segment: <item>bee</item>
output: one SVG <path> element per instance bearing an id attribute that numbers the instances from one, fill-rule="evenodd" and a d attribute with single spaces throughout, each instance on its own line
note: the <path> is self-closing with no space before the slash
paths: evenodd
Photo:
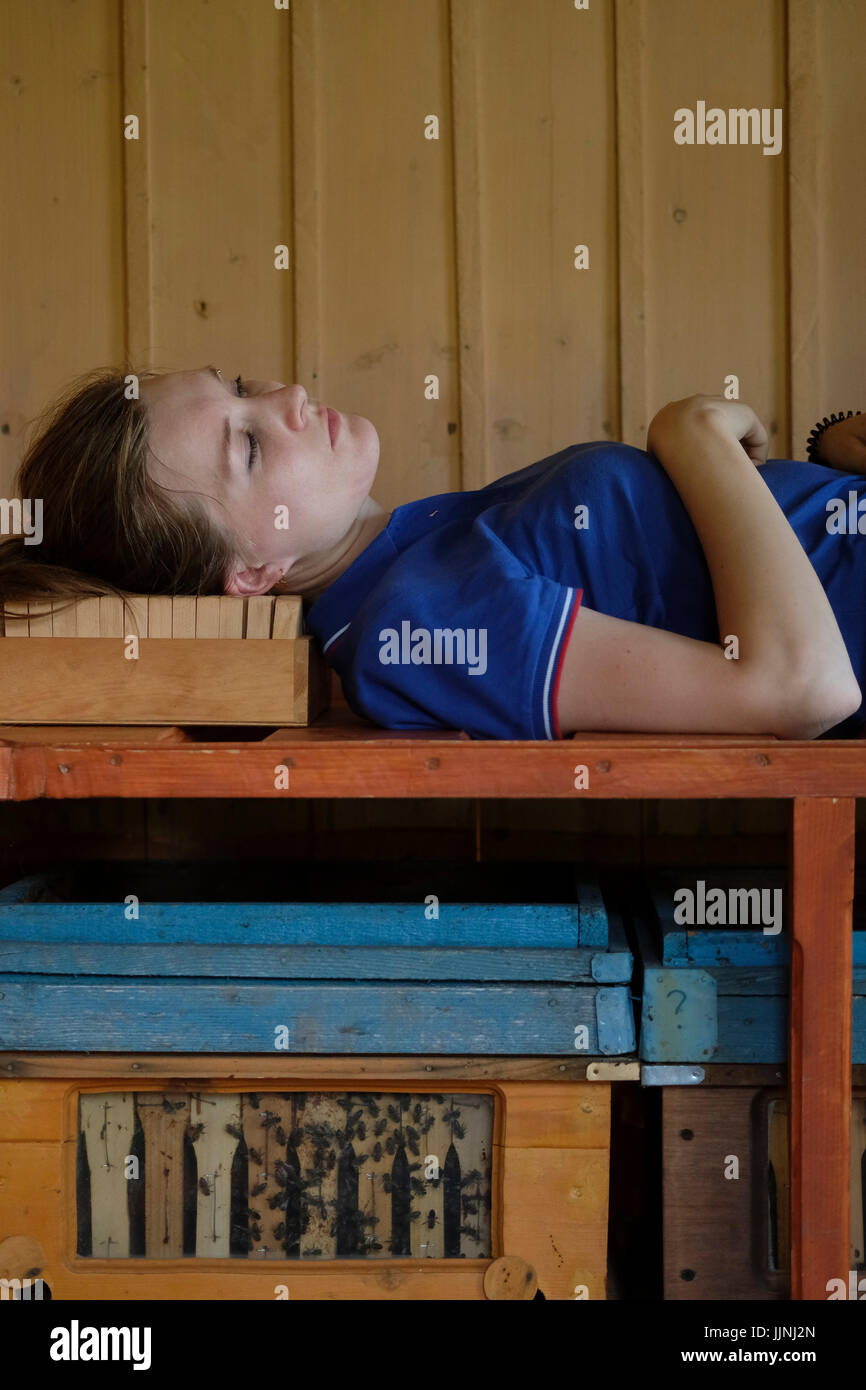
<path id="1" fill-rule="evenodd" d="M 286 1234 L 286 1227 L 285 1222 L 281 1222 L 273 1228 L 273 1234 L 276 1240 L 281 1243 L 284 1239 Z"/>
<path id="2" fill-rule="evenodd" d="M 426 1228 L 430 1230 L 434 1229 L 438 1220 L 437 1214 L 435 1209 L 430 1209 L 427 1214 L 425 1221 Z"/>
<path id="3" fill-rule="evenodd" d="M 274 1164 L 273 1172 L 276 1183 L 281 1187 L 287 1187 L 290 1176 L 290 1170 L 288 1166 L 281 1161 L 277 1160 Z"/>
<path id="4" fill-rule="evenodd" d="M 260 1105 L 260 1096 L 255 1093 L 249 1093 L 244 1098 L 247 1103 L 251 1108 L 258 1109 Z"/>
<path id="5" fill-rule="evenodd" d="M 266 1190 L 267 1185 L 267 1181 L 258 1181 L 252 1188 L 250 1192 L 250 1197 L 256 1197 Z"/>
<path id="6" fill-rule="evenodd" d="M 275 1131 L 276 1140 L 282 1147 L 287 1147 L 288 1143 L 288 1138 L 285 1131 L 281 1125 L 278 1125 Z"/>
<path id="7" fill-rule="evenodd" d="M 249 1156 L 252 1161 L 257 1164 L 262 1164 L 263 1159 L 261 1152 L 257 1148 L 250 1147 L 249 1152 Z"/>
<path id="8" fill-rule="evenodd" d="M 225 1127 L 226 1132 L 236 1139 L 241 1140 L 243 1139 L 243 1132 L 240 1124 L 228 1123 Z"/>
<path id="9" fill-rule="evenodd" d="M 253 1239 L 249 1232 L 244 1228 L 235 1224 L 232 1228 L 232 1234 L 234 1241 L 248 1252 L 252 1249 L 253 1243 Z"/>
<path id="10" fill-rule="evenodd" d="M 186 1135 L 193 1144 L 198 1140 L 203 1132 L 205 1127 L 203 1123 L 199 1123 L 194 1125 L 188 1125 L 186 1129 Z"/>
<path id="11" fill-rule="evenodd" d="M 212 1188 L 206 1177 L 203 1177 L 199 1179 L 198 1187 L 200 1192 L 206 1196 L 212 1195 Z"/>

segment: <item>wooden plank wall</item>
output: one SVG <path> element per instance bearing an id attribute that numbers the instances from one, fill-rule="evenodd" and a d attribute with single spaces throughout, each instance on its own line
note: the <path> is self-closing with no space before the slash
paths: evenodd
<path id="1" fill-rule="evenodd" d="M 82 0 L 35 6 L 28 0 L 4 0 L 0 96 L 0 157 L 10 195 L 0 201 L 4 312 L 0 319 L 0 495 L 9 496 L 29 421 L 79 371 L 129 358 L 140 368 L 174 369 L 210 362 L 257 379 L 302 382 L 313 396 L 373 419 L 382 442 L 376 498 L 389 507 L 443 490 L 475 487 L 578 440 L 620 438 L 642 447 L 649 418 L 666 400 L 696 391 L 719 392 L 729 372 L 771 429 L 771 453 L 802 455 L 812 421 L 834 408 L 866 408 L 861 372 L 866 344 L 866 262 L 861 254 L 866 192 L 856 176 L 866 100 L 859 67 L 866 0 L 664 0 L 590 0 L 585 10 L 561 0 L 294 0 L 286 10 L 222 0 Z M 676 146 L 673 110 L 698 102 L 783 109 L 783 153 L 765 157 L 759 147 Z M 694 824 L 694 808 L 665 806 L 657 828 L 677 834 Z M 370 811 L 343 807 L 338 818 L 347 831 Z M 123 139 L 123 119 L 137 114 L 142 138 Z M 289 247 L 290 270 L 273 268 L 278 243 Z M 589 270 L 573 268 L 575 246 L 589 247 Z M 439 400 L 425 400 L 425 378 L 438 376 Z M 439 140 L 424 138 L 427 117 L 439 117 Z M 725 808 L 714 809 L 713 826 L 730 823 Z"/>
<path id="2" fill-rule="evenodd" d="M 853 174 L 866 105 L 858 64 L 866 0 L 824 6 L 813 0 L 673 0 L 594 0 L 584 11 L 557 0 L 295 0 L 289 9 L 239 7 L 231 0 L 92 0 L 35 7 L 26 0 L 5 0 L 0 137 L 10 196 L 0 206 L 5 272 L 0 343 L 0 486 L 8 496 L 27 421 L 78 371 L 128 356 L 142 368 L 174 369 L 212 361 L 255 378 L 302 381 L 313 395 L 373 419 L 382 443 L 377 495 L 384 504 L 485 482 L 578 439 L 618 437 L 643 445 L 648 418 L 665 400 L 696 390 L 719 391 L 728 372 L 772 427 L 774 451 L 802 453 L 803 433 L 820 411 L 863 404 L 860 364 L 866 342 L 866 268 L 860 253 L 866 196 Z M 673 139 L 673 110 L 699 101 L 784 109 L 783 153 L 766 157 L 759 147 L 678 146 Z M 123 139 L 123 118 L 139 116 L 141 139 Z M 274 269 L 274 246 L 289 246 L 290 269 Z M 589 270 L 573 268 L 574 246 L 589 247 Z M 425 400 L 425 377 L 439 376 L 439 400 Z M 424 138 L 427 117 L 439 119 L 439 139 Z"/>

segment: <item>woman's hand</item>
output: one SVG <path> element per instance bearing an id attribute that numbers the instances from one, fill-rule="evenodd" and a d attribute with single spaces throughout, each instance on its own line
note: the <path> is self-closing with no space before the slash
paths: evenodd
<path id="1" fill-rule="evenodd" d="M 846 472 L 861 474 L 866 474 L 866 415 L 860 414 L 836 422 L 827 427 L 818 440 L 816 450 L 818 461 L 826 466 Z"/>
<path id="2" fill-rule="evenodd" d="M 692 419 L 712 414 L 741 445 L 747 455 L 756 466 L 766 463 L 769 443 L 766 429 L 753 409 L 743 402 L 727 400 L 723 397 L 704 394 L 697 394 L 678 401 L 670 402 L 659 411 L 650 423 L 647 438 L 647 451 L 658 453 L 657 445 L 677 432 L 682 425 Z"/>

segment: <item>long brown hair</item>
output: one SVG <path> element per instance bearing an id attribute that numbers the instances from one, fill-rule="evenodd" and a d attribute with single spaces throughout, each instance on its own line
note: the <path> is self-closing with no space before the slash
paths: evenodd
<path id="1" fill-rule="evenodd" d="M 138 373 L 115 367 L 90 371 L 77 378 L 37 419 L 35 432 L 14 479 L 18 497 L 42 502 L 42 538 L 40 544 L 26 544 L 22 534 L 0 541 L 0 612 L 5 613 L 7 603 L 29 598 L 50 602 L 101 594 L 221 594 L 236 550 L 229 532 L 212 519 L 196 495 L 179 497 L 157 483 L 148 473 L 148 417 L 142 400 L 126 398 L 129 379 L 157 376 L 156 372 Z"/>

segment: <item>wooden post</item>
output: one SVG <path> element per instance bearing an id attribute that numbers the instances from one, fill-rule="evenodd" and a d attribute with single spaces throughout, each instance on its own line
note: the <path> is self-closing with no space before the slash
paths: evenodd
<path id="1" fill-rule="evenodd" d="M 847 1287 L 849 1262 L 849 1165 L 851 1100 L 852 914 L 855 850 L 855 800 L 851 797 L 794 797 L 793 801 L 789 861 L 791 948 L 789 1067 L 791 1183 L 791 1299 L 827 1299 L 827 1280 L 842 1279 Z"/>

